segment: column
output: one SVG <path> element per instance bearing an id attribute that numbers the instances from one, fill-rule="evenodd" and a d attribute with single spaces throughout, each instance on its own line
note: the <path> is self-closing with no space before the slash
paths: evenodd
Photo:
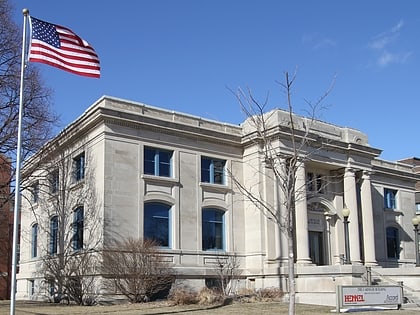
<path id="1" fill-rule="evenodd" d="M 298 166 L 296 173 L 295 188 L 295 211 L 296 233 L 296 243 L 297 263 L 304 264 L 310 264 L 311 260 L 309 256 L 309 246 L 308 225 L 307 204 L 306 191 L 305 168 L 302 162 L 302 164 Z"/>
<path id="2" fill-rule="evenodd" d="M 284 205 L 285 196 L 284 191 L 280 188 L 279 178 L 276 178 L 276 202 L 275 206 L 277 210 L 278 219 L 279 221 L 276 227 L 275 233 L 276 247 L 276 258 L 283 264 L 288 263 L 288 256 L 287 225 L 287 212 Z"/>
<path id="3" fill-rule="evenodd" d="M 355 174 L 354 169 L 346 166 L 344 177 L 344 200 L 345 204 L 350 211 L 349 220 L 349 231 L 350 253 L 350 260 L 352 263 L 361 264 L 360 253 L 359 228 L 357 202 L 356 187 Z"/>
<path id="4" fill-rule="evenodd" d="M 327 256 L 328 260 L 327 263 L 328 265 L 332 265 L 333 263 L 332 257 L 331 240 L 331 222 L 332 216 L 329 212 L 325 212 L 324 214 L 326 222 L 326 243 Z"/>
<path id="5" fill-rule="evenodd" d="M 377 265 L 375 253 L 374 227 L 373 209 L 372 202 L 371 185 L 370 176 L 369 172 L 365 171 L 364 170 L 362 178 L 361 191 L 362 214 L 362 218 L 364 241 L 364 253 L 365 265 Z"/>

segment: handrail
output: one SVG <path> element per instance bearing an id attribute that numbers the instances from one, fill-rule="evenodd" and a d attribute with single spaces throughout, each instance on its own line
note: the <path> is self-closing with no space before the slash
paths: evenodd
<path id="1" fill-rule="evenodd" d="M 382 274 L 375 270 L 370 269 L 370 272 L 381 278 L 387 280 L 385 281 L 390 282 L 396 285 L 402 286 L 404 290 L 405 289 L 410 292 L 417 292 L 416 290 L 406 285 L 399 281 L 397 281 L 389 277 Z"/>

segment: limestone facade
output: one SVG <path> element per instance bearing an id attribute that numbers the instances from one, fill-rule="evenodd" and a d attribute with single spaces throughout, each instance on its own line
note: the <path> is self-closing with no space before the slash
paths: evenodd
<path id="1" fill-rule="evenodd" d="M 24 173 L 30 188 L 36 175 L 46 171 L 36 166 L 45 151 L 51 159 L 60 152 L 77 163 L 80 156 L 86 157 L 86 170 L 90 170 L 95 186 L 96 206 L 91 210 L 85 204 L 85 211 L 94 211 L 101 219 L 101 225 L 95 236 L 98 250 L 116 236 L 141 238 L 150 236 L 160 239 L 166 257 L 184 281 L 196 289 L 205 286 L 206 280 L 214 277 L 214 263 L 218 256 L 235 254 L 240 258 L 242 274 L 237 286 L 252 288 L 275 286 L 287 290 L 287 240 L 284 231 L 243 195 L 235 183 L 237 181 L 281 211 L 284 197 L 270 169 L 265 166 L 263 155 L 250 119 L 239 125 L 228 124 L 111 97 L 102 97 L 66 128 L 39 153 L 26 163 Z M 295 122 L 301 134 L 309 130 L 310 144 L 306 149 L 310 157 L 301 163 L 296 175 L 295 239 L 295 257 L 298 279 L 296 292 L 314 293 L 320 291 L 319 282 L 324 281 L 326 291 L 333 292 L 337 277 L 344 277 L 342 281 L 355 281 L 351 276 L 368 265 L 377 268 L 413 268 L 415 261 L 414 233 L 411 220 L 415 214 L 415 183 L 419 179 L 408 164 L 385 161 L 379 158 L 381 150 L 369 146 L 367 135 L 359 131 L 319 121 L 312 122 L 303 117 L 295 116 Z M 37 273 L 42 263 L 42 248 L 48 247 L 48 238 L 42 230 L 37 231 L 37 243 L 40 253 L 33 255 L 33 228 L 37 221 L 48 213 L 40 204 L 34 204 L 31 190 L 23 192 L 21 217 L 22 235 L 17 297 L 21 299 L 34 299 L 42 285 L 43 278 Z M 272 146 L 286 158 L 291 154 L 289 128 L 287 122 L 288 113 L 281 110 L 273 110 L 266 119 L 272 134 Z M 345 257 L 344 225 L 342 211 L 345 206 L 349 209 L 349 257 Z M 316 279 L 310 276 L 318 273 L 326 276 Z M 163 227 L 161 232 L 156 231 L 156 226 Z M 347 258 L 351 264 L 344 264 Z"/>

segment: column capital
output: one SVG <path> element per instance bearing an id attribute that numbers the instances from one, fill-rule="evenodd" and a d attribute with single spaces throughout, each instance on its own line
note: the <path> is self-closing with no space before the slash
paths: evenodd
<path id="1" fill-rule="evenodd" d="M 370 170 L 363 170 L 362 173 L 362 179 L 366 180 L 370 180 L 370 177 L 373 173 L 374 175 L 374 172 Z"/>
<path id="2" fill-rule="evenodd" d="M 323 215 L 324 215 L 327 222 L 330 222 L 331 221 L 333 217 L 337 215 L 336 213 L 332 213 L 328 211 L 324 212 Z"/>
<path id="3" fill-rule="evenodd" d="M 344 176 L 355 176 L 356 170 L 355 168 L 350 166 L 346 166 L 345 169 Z"/>

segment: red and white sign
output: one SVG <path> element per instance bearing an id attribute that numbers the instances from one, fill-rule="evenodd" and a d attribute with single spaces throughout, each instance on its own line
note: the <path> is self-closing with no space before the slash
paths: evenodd
<path id="1" fill-rule="evenodd" d="M 403 299 L 402 288 L 399 286 L 342 286 L 340 292 L 341 290 L 341 306 L 360 306 L 383 305 L 395 305 L 402 304 L 402 297 Z"/>

